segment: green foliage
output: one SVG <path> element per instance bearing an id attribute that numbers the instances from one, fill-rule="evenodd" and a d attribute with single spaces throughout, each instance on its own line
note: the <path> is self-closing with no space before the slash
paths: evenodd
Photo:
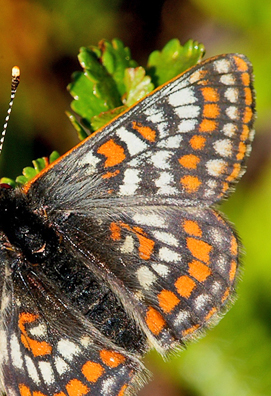
<path id="1" fill-rule="evenodd" d="M 181 73 L 199 61 L 204 53 L 204 46 L 195 41 L 189 40 L 183 47 L 177 39 L 172 40 L 160 51 L 155 51 L 150 54 L 147 68 L 138 65 L 131 57 L 130 51 L 120 40 L 114 39 L 111 43 L 105 40 L 101 41 L 97 47 L 81 48 L 78 58 L 84 71 L 74 73 L 72 83 L 67 87 L 74 99 L 71 105 L 74 112 L 81 117 L 82 126 L 69 113 L 68 115 L 80 138 L 84 138 L 88 134 L 98 129 L 149 93 L 156 87 Z M 82 133 L 83 124 L 89 132 Z"/>
<path id="2" fill-rule="evenodd" d="M 196 41 L 190 40 L 187 41 L 183 47 L 180 43 L 178 39 L 172 39 L 167 43 L 161 51 L 155 51 L 151 53 L 148 60 L 147 69 L 147 73 L 152 77 L 152 81 L 158 86 L 164 83 L 173 78 L 195 64 L 200 61 L 203 56 L 205 52 L 204 46 Z"/>
<path id="3" fill-rule="evenodd" d="M 13 187 L 19 186 L 23 185 L 28 182 L 32 179 L 45 168 L 51 163 L 55 161 L 59 156 L 59 154 L 55 151 L 53 151 L 49 157 L 50 158 L 45 157 L 39 158 L 35 160 L 32 161 L 33 165 L 33 167 L 25 167 L 22 172 L 22 175 L 18 176 L 15 181 L 9 178 L 4 177 L 0 179 L 0 183 L 3 183 L 8 184 Z"/>

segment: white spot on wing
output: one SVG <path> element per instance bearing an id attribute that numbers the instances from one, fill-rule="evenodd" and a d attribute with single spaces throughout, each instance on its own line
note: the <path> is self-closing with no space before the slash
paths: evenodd
<path id="1" fill-rule="evenodd" d="M 39 325 L 34 327 L 30 329 L 29 328 L 29 332 L 30 332 L 32 336 L 46 336 L 47 334 L 46 327 L 45 325 L 40 323 Z"/>
<path id="2" fill-rule="evenodd" d="M 227 163 L 226 162 L 222 160 L 217 159 L 215 160 L 210 160 L 206 163 L 206 167 L 209 174 L 210 175 L 216 177 L 221 176 L 227 165 Z"/>
<path id="3" fill-rule="evenodd" d="M 195 97 L 193 88 L 189 87 L 181 89 L 169 94 L 168 99 L 169 104 L 173 106 L 173 107 L 184 106 L 182 105 L 192 104 L 196 102 L 197 100 L 197 98 Z"/>
<path id="4" fill-rule="evenodd" d="M 159 188 L 157 192 L 158 195 L 175 195 L 179 193 L 177 188 L 170 185 L 174 183 L 173 176 L 171 173 L 167 172 L 160 172 L 160 174 L 159 178 L 155 181 L 155 185 Z"/>
<path id="5" fill-rule="evenodd" d="M 216 152 L 223 157 L 230 157 L 232 153 L 232 145 L 231 140 L 227 139 L 222 139 L 214 142 L 213 145 L 215 149 Z"/>
<path id="6" fill-rule="evenodd" d="M 200 295 L 195 299 L 194 304 L 196 310 L 200 310 L 204 308 L 208 303 L 210 301 L 210 297 L 206 294 L 202 294 Z"/>
<path id="7" fill-rule="evenodd" d="M 225 74 L 220 77 L 220 82 L 225 85 L 234 85 L 235 81 L 235 79 L 233 75 L 231 74 Z"/>
<path id="8" fill-rule="evenodd" d="M 235 132 L 236 134 L 236 129 L 237 129 L 236 125 L 235 125 L 231 123 L 228 123 L 223 126 L 223 131 L 226 136 L 230 137 L 234 136 Z"/>
<path id="9" fill-rule="evenodd" d="M 159 251 L 159 257 L 162 261 L 169 262 L 181 262 L 181 256 L 176 252 L 166 247 L 161 247 Z"/>
<path id="10" fill-rule="evenodd" d="M 122 253 L 127 253 L 125 254 L 132 253 L 134 249 L 134 240 L 132 236 L 131 235 L 127 235 L 120 249 Z"/>
<path id="11" fill-rule="evenodd" d="M 176 239 L 174 235 L 168 232 L 160 231 L 156 230 L 158 231 L 154 231 L 153 233 L 156 239 L 157 239 L 160 241 L 169 245 L 177 247 L 179 244 L 178 240 Z"/>
<path id="12" fill-rule="evenodd" d="M 200 108 L 199 106 L 191 105 L 185 105 L 187 106 L 176 107 L 174 110 L 177 115 L 182 119 L 197 119 L 200 113 Z"/>
<path id="13" fill-rule="evenodd" d="M 74 357 L 80 353 L 80 349 L 77 345 L 72 342 L 68 340 L 63 339 L 59 341 L 57 345 L 57 349 L 60 354 L 69 361 L 72 361 Z"/>
<path id="14" fill-rule="evenodd" d="M 178 131 L 182 133 L 190 132 L 190 131 L 194 130 L 196 125 L 199 122 L 195 119 L 190 119 L 192 120 L 183 120 L 179 123 L 178 127 Z"/>
<path id="15" fill-rule="evenodd" d="M 94 154 L 90 151 L 89 151 L 81 157 L 79 161 L 80 165 L 85 166 L 83 165 L 88 165 L 88 167 L 85 171 L 89 174 L 93 174 L 95 172 L 97 165 L 100 161 L 100 159 L 93 155 Z"/>
<path id="16" fill-rule="evenodd" d="M 214 62 L 214 67 L 217 72 L 222 74 L 223 73 L 228 73 L 230 69 L 230 64 L 228 60 L 224 59 L 221 59 Z"/>
<path id="17" fill-rule="evenodd" d="M 226 112 L 227 116 L 233 120 L 235 120 L 239 117 L 238 108 L 234 106 L 229 106 L 226 110 Z"/>
<path id="18" fill-rule="evenodd" d="M 25 361 L 28 373 L 30 377 L 36 385 L 39 385 L 40 383 L 40 379 L 35 365 L 32 359 L 27 355 L 25 355 Z"/>
<path id="19" fill-rule="evenodd" d="M 174 135 L 176 136 L 171 136 L 164 140 L 160 141 L 157 145 L 158 147 L 171 149 L 175 148 L 179 148 L 180 146 L 180 144 L 183 139 L 181 135 Z"/>
<path id="20" fill-rule="evenodd" d="M 21 352 L 20 348 L 20 344 L 16 335 L 14 334 L 11 335 L 10 341 L 11 357 L 13 366 L 19 369 L 23 369 L 23 361 Z"/>
<path id="21" fill-rule="evenodd" d="M 124 176 L 123 183 L 120 187 L 120 194 L 123 195 L 133 195 L 138 187 L 138 183 L 139 183 L 141 179 L 138 177 L 139 171 L 138 169 L 126 169 L 124 173 Z"/>
<path id="22" fill-rule="evenodd" d="M 174 322 L 175 326 L 177 326 L 188 320 L 190 317 L 190 316 L 189 312 L 185 311 L 180 311 L 180 312 L 176 317 L 175 321 Z"/>
<path id="23" fill-rule="evenodd" d="M 133 215 L 133 220 L 137 223 L 143 225 L 148 225 L 152 227 L 164 227 L 165 225 L 165 219 L 161 216 L 157 214 L 153 213 L 148 214 L 144 213 L 135 213 L 137 214 Z"/>
<path id="24" fill-rule="evenodd" d="M 143 151 L 143 150 L 147 149 L 147 145 L 138 137 L 133 133 L 129 132 L 126 128 L 122 127 L 120 127 L 120 128 L 116 130 L 116 133 L 119 137 L 122 140 L 126 143 L 127 147 L 128 150 L 131 156 L 135 155 Z"/>
<path id="25" fill-rule="evenodd" d="M 56 356 L 55 359 L 55 365 L 56 369 L 59 374 L 60 375 L 61 375 L 70 370 L 70 368 L 66 362 L 61 358 L 58 356 Z"/>
<path id="26" fill-rule="evenodd" d="M 165 277 L 167 276 L 169 272 L 169 268 L 166 265 L 162 264 L 152 264 L 152 268 L 153 268 L 155 272 L 157 272 L 160 276 Z"/>
<path id="27" fill-rule="evenodd" d="M 39 361 L 38 363 L 41 374 L 45 383 L 49 385 L 54 383 L 55 382 L 53 370 L 51 365 L 52 364 L 46 361 Z"/>
<path id="28" fill-rule="evenodd" d="M 112 393 L 112 389 L 115 383 L 115 379 L 114 377 L 110 377 L 102 382 L 101 391 L 102 389 L 101 395 L 108 396 L 110 396 Z"/>
<path id="29" fill-rule="evenodd" d="M 0 363 L 0 367 L 3 362 L 7 361 L 8 357 L 7 343 L 6 332 L 4 330 L 0 330 Z"/>
<path id="30" fill-rule="evenodd" d="M 151 160 L 154 166 L 158 169 L 168 169 L 171 167 L 168 161 L 172 155 L 172 152 L 163 150 L 161 150 L 155 153 L 151 156 Z"/>
<path id="31" fill-rule="evenodd" d="M 227 90 L 225 92 L 225 97 L 232 103 L 236 103 L 238 100 L 238 90 L 237 88 L 229 87 L 231 88 L 227 88 Z"/>
<path id="32" fill-rule="evenodd" d="M 149 268 L 145 266 L 141 266 L 136 272 L 138 280 L 140 284 L 144 289 L 148 289 L 157 279 L 157 277 L 151 272 Z"/>

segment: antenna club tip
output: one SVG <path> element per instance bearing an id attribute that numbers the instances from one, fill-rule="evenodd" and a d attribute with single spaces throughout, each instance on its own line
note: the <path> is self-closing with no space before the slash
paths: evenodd
<path id="1" fill-rule="evenodd" d="M 20 68 L 18 66 L 14 66 L 12 69 L 12 76 L 13 78 L 17 78 L 20 77 Z"/>

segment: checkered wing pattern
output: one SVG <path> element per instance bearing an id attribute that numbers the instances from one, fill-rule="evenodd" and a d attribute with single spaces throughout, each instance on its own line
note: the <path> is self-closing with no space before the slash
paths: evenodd
<path id="1" fill-rule="evenodd" d="M 124 205 L 173 203 L 184 206 L 206 206 L 221 200 L 242 174 L 245 157 L 250 150 L 250 146 L 253 135 L 252 126 L 254 118 L 254 100 L 252 86 L 252 67 L 243 55 L 230 54 L 212 58 L 194 67 L 169 83 L 158 89 L 73 150 L 54 166 L 53 172 L 45 172 L 30 188 L 35 194 L 40 184 L 46 188 L 45 205 L 47 196 L 55 200 L 55 208 L 61 204 L 61 209 L 88 210 L 92 207 L 111 206 L 117 201 Z M 61 181 L 54 177 L 57 171 L 61 176 Z"/>
<path id="2" fill-rule="evenodd" d="M 65 226 L 73 236 L 70 241 L 73 246 L 76 239 L 80 239 L 80 248 L 89 258 L 86 263 L 91 262 L 91 254 L 95 256 L 110 269 L 110 273 L 104 276 L 104 280 L 109 283 L 122 300 L 124 306 L 136 320 L 147 335 L 152 346 L 162 353 L 198 334 L 205 328 L 218 319 L 219 313 L 223 312 L 233 294 L 238 269 L 239 244 L 235 234 L 225 220 L 213 209 L 183 208 L 164 206 L 147 206 L 145 207 L 113 208 L 109 213 L 103 210 L 97 211 L 95 220 L 90 221 L 81 215 L 76 220 L 73 216 L 65 221 Z M 84 235 L 78 231 L 80 224 L 84 229 Z M 63 236 L 67 234 L 65 229 Z"/>
<path id="3" fill-rule="evenodd" d="M 196 66 L 157 90 L 71 151 L 25 188 L 34 211 L 43 207 L 52 223 L 73 250 L 77 246 L 86 258 L 86 265 L 93 265 L 92 255 L 98 258 L 95 270 L 118 296 L 126 309 L 136 320 L 148 337 L 152 345 L 162 352 L 196 334 L 218 316 L 233 292 L 238 264 L 238 242 L 231 228 L 218 213 L 209 207 L 223 198 L 242 173 L 253 135 L 254 97 L 252 86 L 252 67 L 243 55 L 230 54 L 212 58 Z"/>
<path id="4" fill-rule="evenodd" d="M 78 312 L 74 312 L 72 307 L 64 303 L 61 296 L 47 282 L 41 274 L 37 275 L 32 271 L 25 272 L 24 264 L 30 267 L 31 263 L 20 263 L 22 267 L 13 278 L 6 276 L 2 291 L 2 302 L 0 328 L 1 359 L 2 380 L 5 385 L 5 394 L 16 396 L 80 396 L 91 395 L 122 396 L 126 392 L 133 389 L 138 379 L 134 376 L 143 370 L 141 363 L 107 341 L 105 342 L 100 334 Z M 9 255 L 6 269 L 18 264 L 18 257 L 14 255 L 14 260 L 12 264 Z M 1 262 L 6 262 L 7 256 L 1 251 Z"/>

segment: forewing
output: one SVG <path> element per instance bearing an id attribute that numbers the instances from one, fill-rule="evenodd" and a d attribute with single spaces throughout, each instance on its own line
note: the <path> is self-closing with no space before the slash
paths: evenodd
<path id="1" fill-rule="evenodd" d="M 87 395 L 97 396 L 104 395 L 110 396 L 125 395 L 138 388 L 138 374 L 144 371 L 143 367 L 138 360 L 129 356 L 100 335 L 83 317 L 70 306 L 66 306 L 61 300 L 56 291 L 44 283 L 42 274 L 36 275 L 34 270 L 18 270 L 11 275 L 10 267 L 20 260 L 14 255 L 14 261 L 8 255 L 8 264 L 6 254 L 1 251 L 1 261 L 6 263 L 6 275 L 2 294 L 0 350 L 2 379 L 8 396 L 14 395 L 23 396 L 38 395 L 42 396 Z M 25 265 L 20 261 L 21 269 Z M 28 268 L 32 265 L 27 262 Z"/>
<path id="2" fill-rule="evenodd" d="M 252 85 L 252 66 L 243 55 L 229 54 L 215 57 L 193 67 L 188 71 L 155 91 L 76 147 L 27 185 L 24 189 L 49 208 L 65 210 L 87 210 L 108 205 L 108 198 L 111 206 L 115 204 L 129 205 L 136 201 L 137 205 L 169 203 L 185 206 L 206 206 L 221 200 L 243 172 L 244 160 L 250 149 L 254 116 L 254 95 Z"/>
<path id="3" fill-rule="evenodd" d="M 237 238 L 229 225 L 217 212 L 211 209 L 179 208 L 166 206 L 145 206 L 147 207 L 110 209 L 110 213 L 105 210 L 96 210 L 95 219 L 72 215 L 66 219 L 63 236 L 70 244 L 71 249 L 77 249 L 77 241 L 80 240 L 80 251 L 84 254 L 86 266 L 92 266 L 92 255 L 99 258 L 100 270 L 104 277 L 116 294 L 122 299 L 124 307 L 132 314 L 148 336 L 152 345 L 162 353 L 191 337 L 197 335 L 200 331 L 214 322 L 224 310 L 233 294 L 239 260 L 239 244 Z"/>

